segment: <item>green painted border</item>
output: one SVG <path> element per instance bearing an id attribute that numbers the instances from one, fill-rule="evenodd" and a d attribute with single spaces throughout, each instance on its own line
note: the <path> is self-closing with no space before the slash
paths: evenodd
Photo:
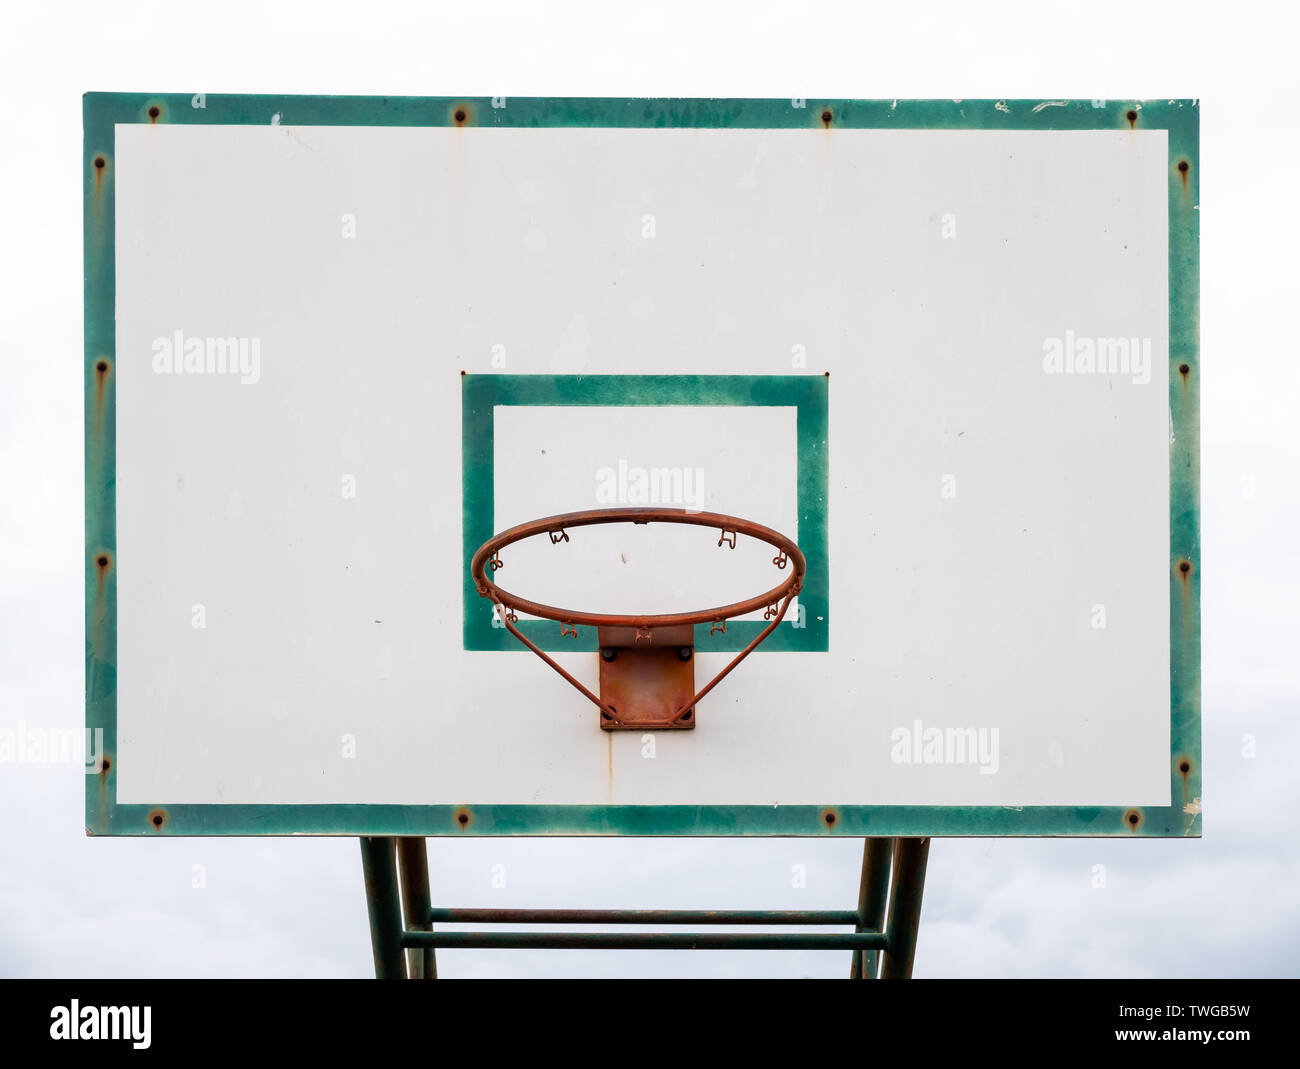
<path id="1" fill-rule="evenodd" d="M 449 98 L 89 93 L 83 98 L 83 194 L 85 306 L 86 678 L 87 728 L 103 730 L 105 767 L 86 779 L 86 822 L 89 835 L 537 835 L 862 836 L 866 835 L 1183 837 L 1201 834 L 1199 391 L 1199 109 L 1195 101 L 951 100 L 920 101 L 530 98 Z M 117 805 L 116 800 L 116 618 L 114 316 L 114 126 L 119 123 L 294 125 L 808 129 L 811 136 L 833 136 L 835 129 L 1167 131 L 1169 158 L 1170 413 L 1172 426 L 1170 506 L 1171 798 L 1168 807 L 1027 807 L 809 806 L 478 806 L 257 805 Z"/>
<path id="2" fill-rule="evenodd" d="M 797 479 L 798 541 L 809 565 L 798 601 L 803 613 L 802 626 L 782 626 L 760 647 L 763 652 L 795 651 L 826 652 L 830 622 L 827 514 L 828 486 L 827 436 L 829 375 L 811 374 L 733 376 L 719 375 L 503 375 L 463 373 L 462 377 L 463 637 L 464 649 L 531 653 L 493 620 L 492 605 L 478 594 L 468 568 L 473 555 L 494 533 L 494 436 L 496 406 L 726 406 L 793 407 L 797 410 Z M 543 649 L 554 652 L 596 651 L 595 630 L 581 627 L 576 638 L 561 638 L 559 626 L 549 621 L 519 621 L 520 630 Z M 726 631 L 712 634 L 707 624 L 695 627 L 695 648 L 707 652 L 734 652 L 744 648 L 766 625 L 759 621 L 730 621 Z"/>

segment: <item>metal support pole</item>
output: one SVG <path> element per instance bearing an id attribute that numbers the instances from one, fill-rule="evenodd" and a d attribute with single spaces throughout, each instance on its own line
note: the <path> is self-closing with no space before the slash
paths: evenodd
<path id="1" fill-rule="evenodd" d="M 574 924 L 769 925 L 845 926 L 857 924 L 857 914 L 852 911 L 786 911 L 764 910 L 751 911 L 731 910 L 723 911 L 632 909 L 520 909 L 498 908 L 439 908 L 430 910 L 430 918 L 437 923 L 540 924 Z"/>
<path id="2" fill-rule="evenodd" d="M 900 838 L 895 840 L 893 858 L 893 878 L 889 898 L 886 945 L 881 971 L 882 979 L 906 979 L 911 977 L 921 910 L 930 839 L 926 838 Z"/>
<path id="3" fill-rule="evenodd" d="M 402 939 L 404 947 L 428 947 L 499 949 L 658 949 L 739 950 L 778 949 L 791 950 L 836 950 L 883 947 L 886 939 L 879 933 L 792 933 L 606 932 L 451 932 L 442 930 L 430 932 L 406 932 Z"/>
<path id="4" fill-rule="evenodd" d="M 887 905 L 890 876 L 890 860 L 894 842 L 893 838 L 867 838 L 864 847 L 855 932 L 883 931 Z M 850 977 L 856 979 L 875 979 L 878 975 L 880 953 L 876 950 L 864 949 L 853 953 Z"/>
<path id="5" fill-rule="evenodd" d="M 405 926 L 407 930 L 431 931 L 431 906 L 426 839 L 418 837 L 404 837 L 397 840 L 397 853 L 403 914 Z M 432 946 L 421 949 L 412 949 L 407 952 L 410 977 L 414 979 L 437 979 L 436 952 Z"/>
<path id="6" fill-rule="evenodd" d="M 395 862 L 394 839 L 385 837 L 360 837 L 364 880 L 370 924 L 375 971 L 377 979 L 404 979 L 406 975 L 405 960 L 402 945 L 403 931 Z"/>

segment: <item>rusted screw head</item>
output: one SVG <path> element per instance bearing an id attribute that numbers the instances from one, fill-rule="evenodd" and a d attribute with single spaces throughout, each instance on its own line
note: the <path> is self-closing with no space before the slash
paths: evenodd
<path id="1" fill-rule="evenodd" d="M 603 661 L 607 662 L 611 662 L 615 660 L 618 652 L 613 648 L 609 647 L 603 647 L 601 650 L 601 656 Z"/>
<path id="2" fill-rule="evenodd" d="M 693 652 L 691 647 L 684 646 L 679 648 L 678 653 L 679 659 L 684 662 L 692 659 Z"/>

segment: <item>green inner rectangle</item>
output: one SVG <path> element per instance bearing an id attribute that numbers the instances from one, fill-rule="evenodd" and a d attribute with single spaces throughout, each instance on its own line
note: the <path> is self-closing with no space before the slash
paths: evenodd
<path id="1" fill-rule="evenodd" d="M 494 535 L 494 415 L 497 407 L 633 406 L 654 407 L 708 406 L 795 407 L 797 415 L 797 491 L 798 543 L 807 560 L 807 572 L 798 598 L 799 619 L 786 621 L 762 644 L 762 651 L 827 651 L 829 631 L 829 565 L 827 547 L 828 474 L 827 444 L 829 375 L 479 375 L 462 374 L 463 560 L 464 649 L 528 652 L 507 630 L 495 624 L 491 602 L 478 594 L 468 566 L 475 551 Z M 577 637 L 561 637 L 560 624 L 544 620 L 520 620 L 519 629 L 542 649 L 557 652 L 595 651 L 597 639 L 593 628 L 579 628 Z M 760 621 L 732 620 L 723 632 L 701 624 L 694 629 L 696 650 L 722 652 L 742 650 L 766 625 Z"/>

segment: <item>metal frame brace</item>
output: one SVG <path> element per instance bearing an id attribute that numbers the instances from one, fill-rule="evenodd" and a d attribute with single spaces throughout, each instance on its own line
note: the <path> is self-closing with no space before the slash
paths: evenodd
<path id="1" fill-rule="evenodd" d="M 866 838 L 857 909 L 839 911 L 769 911 L 441 908 L 431 906 L 426 846 L 424 838 L 362 837 L 360 841 L 376 975 L 379 979 L 436 979 L 436 948 L 553 949 L 850 950 L 852 979 L 903 979 L 911 976 L 920 917 L 930 839 L 926 838 Z M 740 927 L 756 925 L 810 928 L 852 927 L 852 932 L 649 932 L 447 931 L 435 929 L 434 924 L 690 925 Z"/>

